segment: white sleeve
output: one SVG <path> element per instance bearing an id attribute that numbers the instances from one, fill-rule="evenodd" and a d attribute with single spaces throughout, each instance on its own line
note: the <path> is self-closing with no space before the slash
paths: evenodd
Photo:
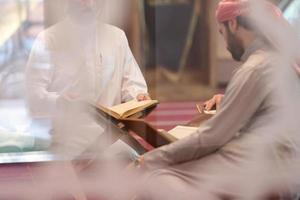
<path id="1" fill-rule="evenodd" d="M 27 64 L 26 75 L 26 82 L 27 102 L 30 112 L 33 117 L 47 117 L 51 116 L 55 109 L 56 103 L 58 96 L 57 92 L 49 92 L 48 89 L 51 83 L 54 69 L 53 64 L 51 61 L 51 57 L 49 49 L 46 43 L 47 43 L 43 34 L 41 34 L 36 40 L 31 51 L 29 59 Z"/>
<path id="2" fill-rule="evenodd" d="M 123 67 L 122 88 L 122 101 L 127 102 L 125 101 L 131 100 L 137 97 L 138 94 L 143 94 L 148 92 L 147 85 L 142 73 L 130 49 L 125 33 L 123 33 L 122 41 L 121 50 L 123 53 L 124 59 L 122 63 L 123 63 Z"/>

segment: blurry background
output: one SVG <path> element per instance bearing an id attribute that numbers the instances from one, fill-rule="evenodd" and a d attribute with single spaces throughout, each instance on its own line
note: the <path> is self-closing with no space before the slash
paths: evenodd
<path id="1" fill-rule="evenodd" d="M 218 0 L 122 0 L 109 0 L 106 5 L 105 18 L 107 22 L 114 24 L 125 30 L 129 39 L 131 48 L 147 79 L 152 93 L 163 101 L 197 100 L 209 97 L 221 86 L 226 86 L 231 76 L 232 68 L 238 64 L 230 62 L 231 58 L 224 46 L 223 42 L 218 33 L 214 17 L 214 9 Z M 1 16 L 0 23 L 0 99 L 9 99 L 24 98 L 24 71 L 26 63 L 33 41 L 39 32 L 61 20 L 65 14 L 65 0 L 0 0 L 0 7 Z M 286 16 L 296 27 L 299 23 L 299 1 L 285 0 L 281 1 L 277 0 L 276 3 L 281 3 L 281 7 L 286 9 Z M 182 92 L 179 87 L 168 88 L 175 84 L 183 87 Z M 169 92 L 165 92 L 167 87 Z M 177 88 L 181 92 L 176 92 Z"/>
<path id="2" fill-rule="evenodd" d="M 218 32 L 215 20 L 215 10 L 218 0 L 108 0 L 105 12 L 105 20 L 125 30 L 134 55 L 140 66 L 147 80 L 152 97 L 161 101 L 166 108 L 184 108 L 178 113 L 173 111 L 157 113 L 147 118 L 159 127 L 170 128 L 185 121 L 196 113 L 195 103 L 210 98 L 214 93 L 223 92 L 235 68 L 239 64 L 232 61 Z M 62 19 L 65 14 L 65 0 L 0 0 L 0 11 L 1 15 L 0 24 L 0 127 L 17 132 L 26 132 L 30 122 L 27 115 L 24 99 L 24 73 L 28 57 L 33 43 L 38 33 Z M 285 11 L 285 15 L 298 31 L 300 27 L 300 0 L 273 0 Z M 185 120 L 177 118 L 170 120 L 170 112 L 177 115 L 184 116 Z M 0 145 L 4 142 L 0 136 Z"/>

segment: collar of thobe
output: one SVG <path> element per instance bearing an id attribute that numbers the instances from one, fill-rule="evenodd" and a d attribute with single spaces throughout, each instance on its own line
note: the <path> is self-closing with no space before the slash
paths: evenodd
<path id="1" fill-rule="evenodd" d="M 265 42 L 264 44 L 263 40 L 259 39 L 255 39 L 245 50 L 245 51 L 241 59 L 242 62 L 244 62 L 256 51 L 260 49 L 263 49 L 265 46 Z"/>
<path id="2" fill-rule="evenodd" d="M 67 18 L 66 20 L 67 26 L 65 27 L 70 27 L 71 29 L 70 31 L 76 36 L 81 38 L 82 41 L 92 40 L 95 39 L 96 35 L 99 35 L 99 31 L 102 29 L 103 23 L 98 21 L 94 21 L 86 24 L 81 24 L 83 23 L 70 19 L 72 18 Z"/>
<path id="3" fill-rule="evenodd" d="M 69 23 L 71 25 L 72 29 L 76 31 L 83 32 L 92 33 L 96 31 L 96 29 L 101 29 L 104 24 L 101 20 L 97 20 L 93 19 L 87 22 L 82 22 L 84 21 L 77 20 L 69 16 L 69 17 L 66 18 L 67 23 Z"/>

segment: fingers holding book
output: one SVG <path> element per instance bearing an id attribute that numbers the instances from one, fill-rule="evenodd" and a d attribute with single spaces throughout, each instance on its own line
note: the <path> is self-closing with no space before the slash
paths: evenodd
<path id="1" fill-rule="evenodd" d="M 209 100 L 204 103 L 204 108 L 207 112 L 208 111 L 214 110 L 214 107 L 217 111 L 218 110 L 222 101 L 224 97 L 224 95 L 220 94 L 216 95 L 214 95 L 212 99 Z"/>
<path id="2" fill-rule="evenodd" d="M 145 93 L 146 94 L 138 94 L 136 98 L 139 102 L 140 101 L 151 100 L 151 96 L 150 98 L 149 94 Z"/>

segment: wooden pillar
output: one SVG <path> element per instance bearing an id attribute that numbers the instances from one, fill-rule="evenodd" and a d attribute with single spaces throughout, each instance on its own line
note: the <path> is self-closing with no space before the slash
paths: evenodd
<path id="1" fill-rule="evenodd" d="M 131 12 L 129 28 L 130 28 L 130 34 L 129 39 L 133 54 L 135 57 L 138 63 L 143 71 L 145 70 L 144 67 L 145 66 L 144 59 L 142 55 L 142 50 L 141 25 L 142 17 L 140 13 L 139 6 L 139 2 L 137 2 L 142 0 L 132 0 L 131 3 Z"/>
<path id="2" fill-rule="evenodd" d="M 218 83 L 217 80 L 217 33 L 218 33 L 216 20 L 215 17 L 215 12 L 218 2 L 218 0 L 210 0 L 207 6 L 208 8 L 208 14 L 207 18 L 208 28 L 208 42 L 209 42 L 208 46 L 209 56 L 208 60 L 209 68 L 209 84 L 211 88 L 216 88 Z"/>

